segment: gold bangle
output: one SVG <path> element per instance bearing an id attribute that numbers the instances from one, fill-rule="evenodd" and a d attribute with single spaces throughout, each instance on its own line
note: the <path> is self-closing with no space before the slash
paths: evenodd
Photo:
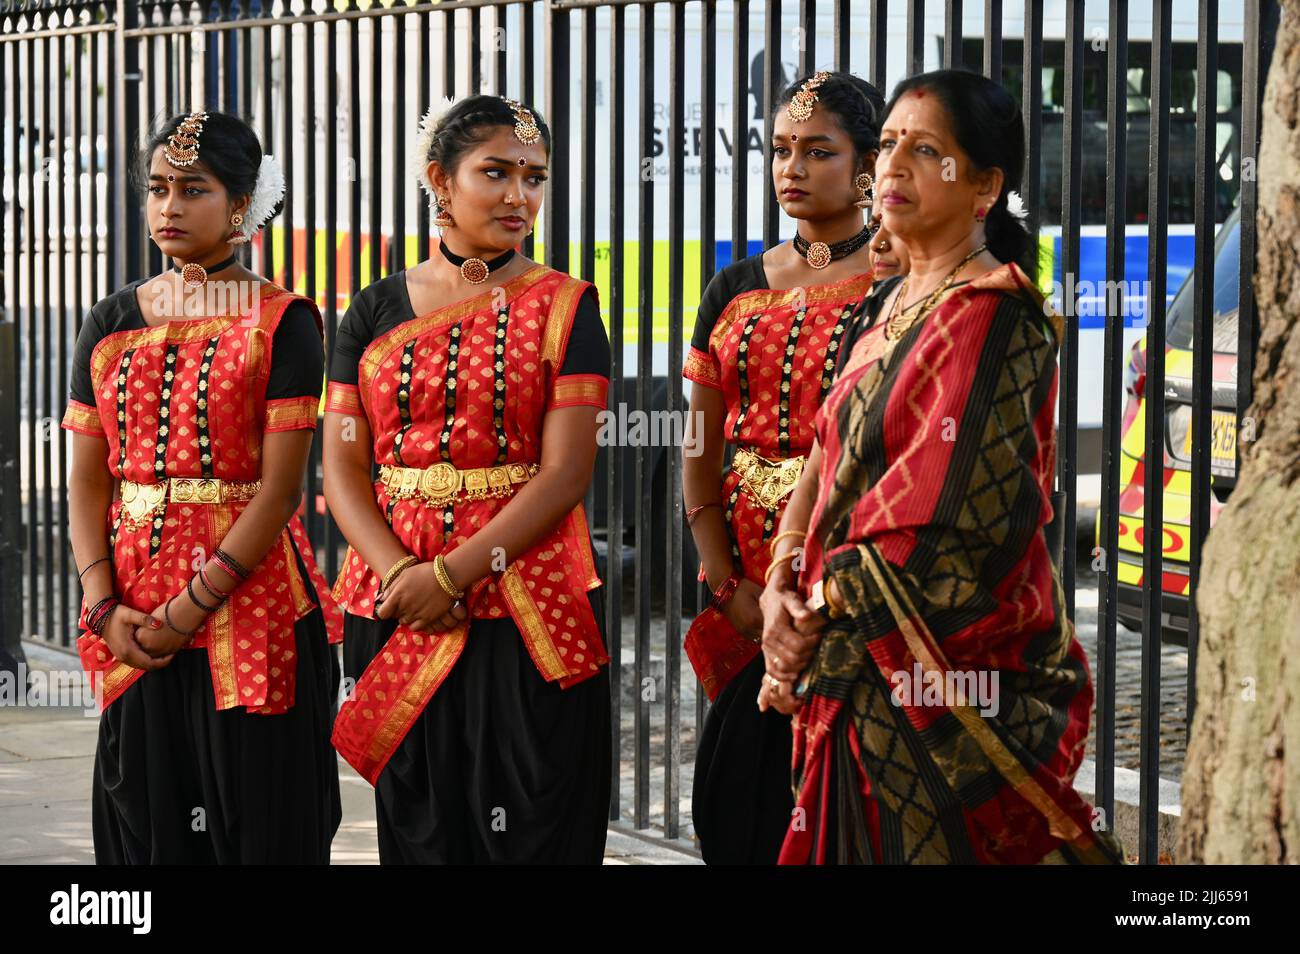
<path id="1" fill-rule="evenodd" d="M 448 596 L 455 600 L 461 600 L 465 594 L 463 590 L 459 590 L 451 579 L 445 566 L 444 556 L 439 554 L 434 557 L 433 562 L 435 576 L 439 584 Z"/>
<path id="2" fill-rule="evenodd" d="M 799 554 L 800 550 L 796 548 L 776 559 L 773 560 L 765 572 L 764 581 L 765 586 L 769 582 L 771 576 L 777 567 L 788 560 L 792 560 Z"/>
<path id="3" fill-rule="evenodd" d="M 415 555 L 409 555 L 396 562 L 387 572 L 382 579 L 377 595 L 380 596 L 390 587 L 400 573 L 413 564 L 419 561 Z"/>
<path id="4" fill-rule="evenodd" d="M 830 583 L 823 581 L 823 594 L 829 613 L 832 618 L 839 618 L 846 615 L 844 605 L 836 599 L 832 598 Z M 836 588 L 838 591 L 838 586 L 836 583 Z M 832 583 L 834 579 L 832 576 Z"/>
<path id="5" fill-rule="evenodd" d="M 780 540 L 787 536 L 793 535 L 797 535 L 802 538 L 806 538 L 806 531 L 794 529 L 790 529 L 779 533 L 773 538 L 769 545 L 769 555 L 774 556 L 776 546 Z"/>

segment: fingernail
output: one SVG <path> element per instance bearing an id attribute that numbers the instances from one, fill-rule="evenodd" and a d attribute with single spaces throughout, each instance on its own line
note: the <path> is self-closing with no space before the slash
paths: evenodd
<path id="1" fill-rule="evenodd" d="M 163 625 L 163 622 L 155 617 L 149 617 L 149 622 L 150 628 L 157 630 L 161 629 Z"/>

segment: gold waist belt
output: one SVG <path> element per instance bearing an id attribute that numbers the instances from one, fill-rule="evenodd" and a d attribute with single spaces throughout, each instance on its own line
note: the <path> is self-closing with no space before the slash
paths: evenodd
<path id="1" fill-rule="evenodd" d="M 262 480 L 240 481 L 209 478 L 172 477 L 160 482 L 149 483 L 121 480 L 121 499 L 127 522 L 133 526 L 139 526 L 155 513 L 161 511 L 168 501 L 175 503 L 217 504 L 250 500 L 261 490 Z"/>
<path id="2" fill-rule="evenodd" d="M 493 497 L 506 497 L 513 493 L 516 485 L 527 481 L 541 469 L 538 464 L 513 463 L 481 468 L 458 469 L 448 462 L 440 462 L 426 468 L 400 467 L 386 464 L 381 465 L 379 479 L 387 490 L 391 499 L 401 499 L 420 496 L 433 506 L 442 506 L 457 500 L 483 500 Z"/>
<path id="3" fill-rule="evenodd" d="M 732 468 L 739 476 L 742 483 L 754 499 L 770 511 L 776 511 L 782 499 L 792 492 L 800 479 L 805 459 L 802 455 L 779 460 L 771 460 L 761 456 L 749 448 L 743 446 L 738 448 L 733 457 Z"/>

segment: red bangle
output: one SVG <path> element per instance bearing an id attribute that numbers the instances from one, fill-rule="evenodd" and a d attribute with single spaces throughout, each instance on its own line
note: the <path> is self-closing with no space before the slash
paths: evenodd
<path id="1" fill-rule="evenodd" d="M 734 571 L 714 592 L 711 604 L 713 609 L 720 611 L 732 597 L 738 587 L 740 579 Z"/>

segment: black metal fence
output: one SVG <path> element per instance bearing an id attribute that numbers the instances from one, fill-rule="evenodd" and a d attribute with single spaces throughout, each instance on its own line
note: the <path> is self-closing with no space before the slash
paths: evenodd
<path id="1" fill-rule="evenodd" d="M 537 105 L 556 132 L 540 250 L 548 264 L 600 283 L 613 350 L 612 406 L 685 412 L 680 372 L 697 292 L 721 264 L 790 235 L 765 176 L 771 156 L 761 121 L 781 84 L 813 68 L 852 69 L 886 92 L 902 75 L 939 66 L 979 69 L 1016 91 L 1026 115 L 1025 203 L 1052 230 L 1039 238 L 1069 307 L 1078 305 L 1085 225 L 1104 220 L 1104 280 L 1126 281 L 1125 229 L 1146 224 L 1148 346 L 1144 372 L 1145 460 L 1167 459 L 1169 399 L 1190 405 L 1190 457 L 1165 466 L 1190 473 L 1189 593 L 1186 597 L 1190 727 L 1197 632 L 1193 596 L 1213 497 L 1227 494 L 1232 476 L 1216 465 L 1211 429 L 1216 407 L 1239 429 L 1248 403 L 1256 328 L 1252 294 L 1259 103 L 1278 6 L 1270 0 L 1155 0 L 1150 4 L 1076 1 L 964 4 L 904 0 L 632 3 L 586 0 L 396 2 L 115 2 L 0 2 L 0 132 L 4 145 L 4 250 L 0 296 L 0 607 L 5 649 L 21 655 L 18 637 L 69 647 L 80 601 L 64 527 L 67 450 L 59 429 L 75 333 L 88 306 L 124 282 L 162 269 L 124 175 L 150 124 L 200 105 L 243 114 L 285 167 L 289 185 L 283 212 L 251 250 L 253 268 L 318 300 L 330 339 L 353 291 L 426 255 L 430 214 L 410 180 L 405 158 L 417 118 L 440 96 L 496 91 Z M 683 794 L 704 701 L 682 659 L 683 614 L 699 599 L 681 513 L 680 445 L 604 453 L 592 486 L 593 521 L 606 578 L 617 772 L 609 817 L 683 844 Z M 1163 523 L 1161 486 L 1146 479 L 1137 523 L 1121 521 L 1125 319 L 1121 300 L 1090 333 L 1105 338 L 1100 366 L 1080 368 L 1080 322 L 1071 321 L 1061 356 L 1059 486 L 1066 494 L 1065 529 L 1076 527 L 1080 393 L 1102 391 L 1097 653 L 1097 803 L 1114 819 L 1116 631 L 1124 591 L 1140 606 L 1142 637 L 1140 859 L 1156 860 L 1162 626 L 1172 619 L 1161 573 L 1172 560 L 1160 534 L 1144 534 L 1139 584 L 1120 584 L 1121 532 Z M 1166 380 L 1165 358 L 1171 192 L 1191 212 L 1194 237 L 1190 379 Z M 1241 205 L 1235 385 L 1216 388 L 1210 350 L 1233 351 L 1216 338 L 1215 226 L 1224 219 L 1223 184 Z M 343 542 L 322 504 L 318 443 L 308 477 L 305 518 L 328 577 L 336 574 Z M 1069 611 L 1075 616 L 1076 547 L 1066 545 L 1062 571 Z M 1194 139 L 1193 171 L 1183 169 L 1182 132 Z M 1242 35 L 1221 43 L 1220 22 L 1237 23 Z M 1150 34 L 1130 39 L 1131 22 Z"/>

